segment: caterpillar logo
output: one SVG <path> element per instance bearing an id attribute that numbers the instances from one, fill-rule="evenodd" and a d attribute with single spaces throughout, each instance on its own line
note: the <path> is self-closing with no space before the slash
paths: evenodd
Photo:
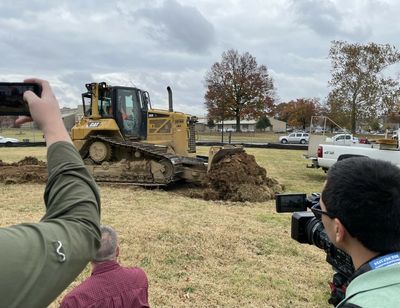
<path id="1" fill-rule="evenodd" d="M 89 122 L 88 125 L 89 128 L 95 128 L 100 126 L 100 122 Z"/>

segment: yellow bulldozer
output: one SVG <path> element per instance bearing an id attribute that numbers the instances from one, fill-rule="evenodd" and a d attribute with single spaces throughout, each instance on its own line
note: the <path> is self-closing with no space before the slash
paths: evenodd
<path id="1" fill-rule="evenodd" d="M 71 130 L 71 136 L 87 167 L 97 181 L 104 182 L 119 182 L 150 186 L 166 185 L 180 180 L 184 180 L 191 183 L 201 184 L 212 164 L 216 162 L 227 154 L 243 151 L 242 147 L 211 147 L 208 159 L 204 156 L 196 156 L 195 125 L 197 118 L 180 112 L 173 111 L 172 91 L 168 86 L 169 110 L 152 109 L 149 93 L 134 87 L 111 86 L 103 82 L 86 84 L 87 91 L 82 94 L 83 111 L 84 115 Z"/>

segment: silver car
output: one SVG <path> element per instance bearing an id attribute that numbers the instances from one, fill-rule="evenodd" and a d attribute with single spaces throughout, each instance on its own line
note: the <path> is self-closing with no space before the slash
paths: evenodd
<path id="1" fill-rule="evenodd" d="M 0 143 L 5 144 L 18 143 L 19 141 L 18 139 L 5 137 L 1 136 L 0 137 Z"/>
<path id="2" fill-rule="evenodd" d="M 295 132 L 285 136 L 283 136 L 279 137 L 279 142 L 283 144 L 292 143 L 304 144 L 308 143 L 309 139 L 309 134 L 307 133 Z"/>

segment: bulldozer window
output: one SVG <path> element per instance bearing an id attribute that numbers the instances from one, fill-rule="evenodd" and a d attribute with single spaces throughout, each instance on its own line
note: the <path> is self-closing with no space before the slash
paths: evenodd
<path id="1" fill-rule="evenodd" d="M 140 122 L 141 116 L 140 103 L 136 91 L 126 90 L 120 90 L 118 97 L 118 106 L 119 116 L 122 120 L 124 133 L 126 135 L 139 136 L 140 132 Z"/>
<path id="2" fill-rule="evenodd" d="M 104 117 L 111 117 L 112 115 L 112 110 L 111 99 L 109 98 L 103 98 L 99 103 L 99 114 Z"/>

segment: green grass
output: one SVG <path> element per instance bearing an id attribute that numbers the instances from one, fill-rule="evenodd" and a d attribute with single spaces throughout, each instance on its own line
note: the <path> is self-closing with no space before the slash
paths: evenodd
<path id="1" fill-rule="evenodd" d="M 290 238 L 291 214 L 276 214 L 274 201 L 255 203 L 214 202 L 188 198 L 173 192 L 156 189 L 151 190 L 123 185 L 113 186 L 101 184 L 100 188 L 102 197 L 102 222 L 113 226 L 119 234 L 121 250 L 120 261 L 125 266 L 141 266 L 149 277 L 149 297 L 151 306 L 158 307 L 328 307 L 329 288 L 327 282 L 331 279 L 332 270 L 325 260 L 324 252 L 313 246 L 299 244 Z M 321 170 L 306 169 L 307 161 L 301 156 L 306 152 L 269 149 L 247 149 L 248 153 L 253 154 L 260 165 L 266 168 L 268 175 L 277 179 L 286 186 L 286 192 L 312 192 L 321 190 L 325 176 Z M 0 192 L 2 196 L 0 221 L 2 226 L 23 222 L 38 221 L 44 213 L 43 198 L 44 185 L 33 184 L 9 185 L 0 184 Z M 37 148 L 19 148 L 9 149 L 1 148 L 0 155 L 18 160 Z M 50 307 L 58 307 L 58 303 L 66 293 L 90 275 L 89 266 Z M 45 158 L 45 150 L 41 147 L 42 153 L 35 153 Z M 201 153 L 207 152 L 207 148 L 198 148 Z M 24 193 L 24 203 L 19 197 Z"/>
<path id="2" fill-rule="evenodd" d="M 278 134 L 271 132 L 260 132 L 248 133 L 226 132 L 223 137 L 225 143 L 228 143 L 230 137 L 231 142 L 250 142 L 259 143 L 278 142 L 280 136 L 285 134 Z M 215 132 L 207 132 L 209 133 L 201 132 L 197 132 L 196 137 L 198 141 L 222 141 L 222 134 Z"/>

